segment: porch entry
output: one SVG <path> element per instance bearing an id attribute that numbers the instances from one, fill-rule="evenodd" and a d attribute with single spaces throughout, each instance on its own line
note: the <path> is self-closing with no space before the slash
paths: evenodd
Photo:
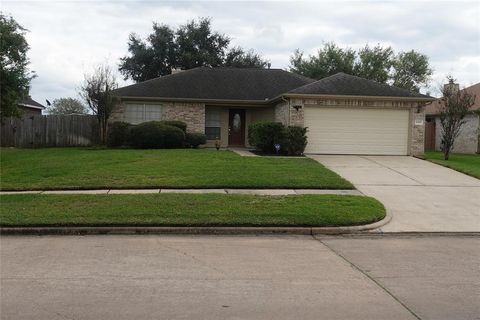
<path id="1" fill-rule="evenodd" d="M 229 121 L 228 134 L 229 132 L 228 142 L 229 146 L 245 146 L 245 109 L 229 109 Z"/>

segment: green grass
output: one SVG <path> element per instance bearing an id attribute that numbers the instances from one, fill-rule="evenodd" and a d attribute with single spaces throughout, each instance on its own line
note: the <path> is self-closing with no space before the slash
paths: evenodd
<path id="1" fill-rule="evenodd" d="M 123 188 L 304 188 L 353 189 L 352 184 L 312 159 L 304 158 L 242 157 L 230 151 L 219 151 L 206 149 L 155 150 L 80 148 L 9 149 L 9 148 L 0 149 L 1 171 L 0 190 L 41 190 L 70 189 Z"/>
<path id="2" fill-rule="evenodd" d="M 382 219 L 385 215 L 385 209 L 381 203 L 372 198 L 360 196 L 320 195 L 274 196 L 232 195 L 208 194 L 157 194 L 123 195 L 40 195 L 25 194 L 21 195 L 1 195 L 0 224 L 4 226 L 44 226 L 131 225 L 180 226 L 344 226 L 370 223 Z"/>
<path id="3" fill-rule="evenodd" d="M 426 152 L 425 155 L 427 160 L 450 168 L 469 175 L 480 179 L 480 155 L 476 154 L 451 154 L 448 161 L 444 160 L 443 153 L 439 152 Z"/>

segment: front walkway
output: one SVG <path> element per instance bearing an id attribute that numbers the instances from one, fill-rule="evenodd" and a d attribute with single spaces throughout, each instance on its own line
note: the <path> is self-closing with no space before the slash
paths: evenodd
<path id="1" fill-rule="evenodd" d="M 22 191 L 4 191 L 0 192 L 0 195 L 23 194 L 141 194 L 164 193 L 180 193 L 203 194 L 209 193 L 228 194 L 237 194 L 256 195 L 275 196 L 294 195 L 317 194 L 350 195 L 358 195 L 362 196 L 363 194 L 357 190 L 341 189 L 261 189 L 98 189 L 94 190 L 72 190 Z"/>
<path id="2" fill-rule="evenodd" d="M 401 156 L 356 156 L 334 155 L 309 155 L 314 159 L 353 183 L 358 190 L 381 201 L 392 216 L 392 221 L 380 229 L 385 232 L 480 232 L 480 180 L 430 162 L 411 157 Z"/>

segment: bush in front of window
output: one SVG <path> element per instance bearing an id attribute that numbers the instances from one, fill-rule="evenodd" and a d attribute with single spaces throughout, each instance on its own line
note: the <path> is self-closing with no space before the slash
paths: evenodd
<path id="1" fill-rule="evenodd" d="M 187 124 L 185 122 L 174 120 L 162 120 L 164 121 L 159 121 L 163 124 L 176 127 L 180 129 L 185 133 L 186 133 Z"/>
<path id="2" fill-rule="evenodd" d="M 306 147 L 307 143 L 307 138 L 306 134 L 307 132 L 307 128 L 296 126 L 288 126 L 285 130 L 285 147 L 288 155 L 293 156 L 298 156 L 302 155 Z"/>
<path id="3" fill-rule="evenodd" d="M 253 146 L 258 150 L 262 151 L 262 152 L 271 154 L 276 153 L 274 146 L 276 144 L 280 144 L 283 151 L 284 150 L 285 134 L 285 127 L 282 123 L 276 122 L 260 122 L 249 125 L 248 130 L 248 138 L 249 144 Z"/>
<path id="4" fill-rule="evenodd" d="M 187 147 L 196 148 L 200 145 L 205 144 L 207 140 L 207 138 L 205 134 L 201 133 L 187 133 L 186 136 L 186 145 Z"/>
<path id="5" fill-rule="evenodd" d="M 185 143 L 185 133 L 180 128 L 163 123 L 159 121 L 151 121 L 142 123 L 132 128 L 131 133 L 131 146 L 138 148 L 182 148 Z"/>
<path id="6" fill-rule="evenodd" d="M 109 124 L 108 129 L 107 142 L 107 146 L 112 147 L 118 147 L 125 146 L 129 144 L 130 136 L 130 124 L 126 122 L 117 121 L 119 122 L 114 122 Z"/>

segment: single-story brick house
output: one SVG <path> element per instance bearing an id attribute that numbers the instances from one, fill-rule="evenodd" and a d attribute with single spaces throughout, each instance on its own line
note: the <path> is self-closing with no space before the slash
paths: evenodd
<path id="1" fill-rule="evenodd" d="M 465 123 L 460 130 L 459 134 L 454 143 L 453 152 L 471 154 L 480 153 L 480 83 L 475 84 L 464 89 L 462 89 L 476 96 L 475 104 L 472 106 L 471 111 L 465 118 Z M 441 105 L 438 99 L 426 107 L 426 124 L 425 145 L 426 151 L 441 151 L 441 125 L 439 115 Z M 458 84 L 454 84 L 458 88 Z"/>
<path id="2" fill-rule="evenodd" d="M 27 116 L 36 115 L 40 115 L 42 114 L 42 110 L 46 108 L 41 104 L 34 100 L 29 96 L 28 97 L 21 101 L 18 105 L 19 109 L 21 109 L 23 113 L 23 115 Z"/>
<path id="3" fill-rule="evenodd" d="M 274 121 L 286 124 L 309 127 L 306 153 L 345 154 L 409 155 L 421 156 L 424 151 L 424 105 L 435 98 L 342 73 L 337 74 L 317 81 L 297 74 L 277 69 L 253 69 L 200 67 L 116 89 L 119 102 L 110 121 L 126 121 L 134 124 L 152 120 L 181 120 L 187 123 L 189 131 L 206 133 L 208 140 L 207 146 L 213 146 L 215 139 L 220 140 L 222 147 L 235 146 L 248 146 L 247 132 L 249 124 L 261 121 Z"/>

